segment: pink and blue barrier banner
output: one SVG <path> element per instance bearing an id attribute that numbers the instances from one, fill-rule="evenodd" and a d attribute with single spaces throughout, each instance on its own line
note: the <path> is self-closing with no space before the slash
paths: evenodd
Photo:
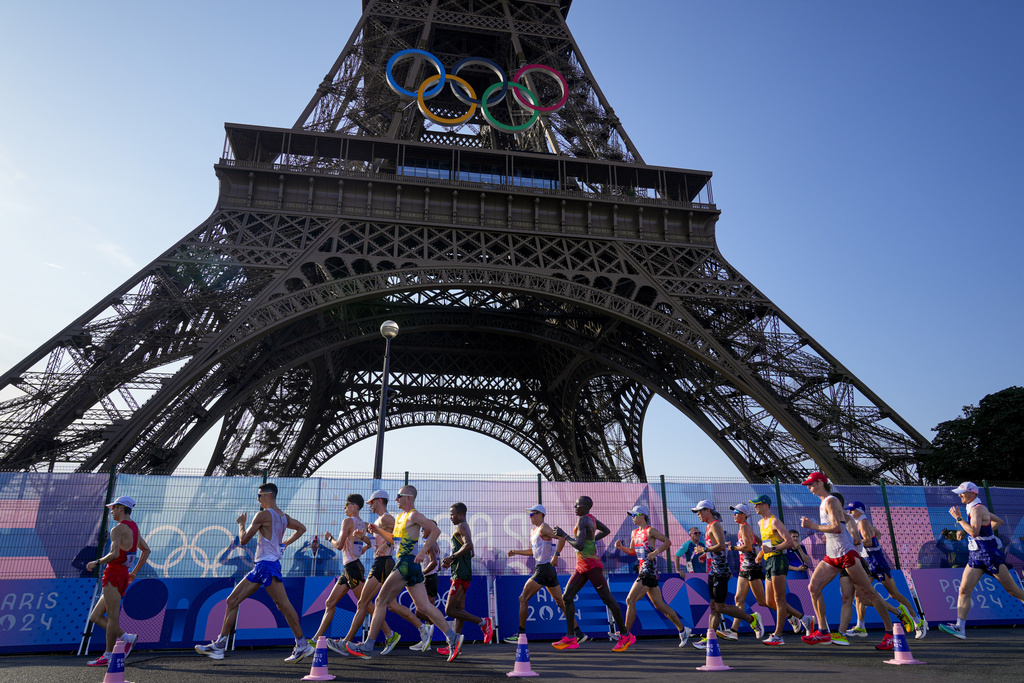
<path id="1" fill-rule="evenodd" d="M 957 601 L 963 570 L 955 567 L 954 569 L 921 569 L 909 570 L 921 604 L 929 623 L 955 622 L 957 618 Z M 972 625 L 1024 623 L 1024 604 L 1009 595 L 995 577 L 985 575 L 978 583 L 971 595 L 973 603 L 967 619 L 968 623 Z M 1016 583 L 1020 585 L 1019 577 L 1011 570 L 1011 575 Z"/>

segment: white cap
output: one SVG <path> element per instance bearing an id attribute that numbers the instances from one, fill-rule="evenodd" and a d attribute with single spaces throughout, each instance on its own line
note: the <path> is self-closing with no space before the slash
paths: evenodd
<path id="1" fill-rule="evenodd" d="M 527 511 L 532 512 L 536 511 L 546 516 L 546 509 L 542 504 L 538 504 L 526 509 Z"/>
<path id="2" fill-rule="evenodd" d="M 373 492 L 370 496 L 369 500 L 379 499 L 383 499 L 385 501 L 389 501 L 389 495 L 384 489 L 380 489 Z"/>
<path id="3" fill-rule="evenodd" d="M 714 511 L 715 509 L 714 503 L 710 500 L 706 499 L 700 501 L 695 507 L 690 510 L 695 513 L 696 513 L 703 509 L 706 509 Z"/>
<path id="4" fill-rule="evenodd" d="M 952 490 L 953 493 L 957 494 L 961 494 L 965 493 L 970 492 L 977 494 L 978 492 L 978 488 L 973 482 L 967 481 L 960 484 L 958 488 Z"/>
<path id="5" fill-rule="evenodd" d="M 133 498 L 126 496 L 121 496 L 116 499 L 111 503 L 105 506 L 111 508 L 115 505 L 121 505 L 127 508 L 132 509 L 136 506 L 136 502 Z"/>
<path id="6" fill-rule="evenodd" d="M 750 506 L 744 503 L 741 503 L 734 506 L 730 506 L 730 510 L 742 513 L 748 516 L 752 516 L 753 511 Z"/>

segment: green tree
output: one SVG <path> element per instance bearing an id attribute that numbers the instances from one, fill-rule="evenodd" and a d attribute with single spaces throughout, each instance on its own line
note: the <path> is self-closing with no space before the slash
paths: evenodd
<path id="1" fill-rule="evenodd" d="M 919 473 L 926 482 L 941 485 L 951 485 L 970 480 L 980 484 L 981 480 L 1018 482 L 1024 480 L 1024 388 L 1013 386 L 983 398 L 977 406 L 970 405 L 963 407 L 963 416 L 938 424 L 934 429 L 933 452 L 919 461 Z"/>

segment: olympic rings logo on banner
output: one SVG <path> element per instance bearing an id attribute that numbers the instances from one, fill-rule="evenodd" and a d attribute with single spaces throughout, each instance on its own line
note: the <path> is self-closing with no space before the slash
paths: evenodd
<path id="1" fill-rule="evenodd" d="M 528 129 L 535 124 L 541 112 L 554 112 L 563 107 L 568 100 L 569 88 L 565 77 L 557 70 L 541 64 L 528 64 L 520 68 L 510 80 L 502 67 L 492 60 L 476 57 L 465 58 L 456 63 L 449 74 L 436 56 L 424 50 L 409 48 L 397 52 L 389 59 L 386 69 L 386 79 L 390 88 L 399 95 L 416 99 L 419 110 L 424 117 L 443 126 L 452 127 L 465 123 L 473 116 L 478 107 L 489 124 L 500 130 L 513 133 Z M 427 78 L 415 92 L 400 86 L 394 78 L 393 67 L 401 59 L 413 55 L 422 56 L 433 65 L 437 73 Z M 541 106 L 536 94 L 520 83 L 521 78 L 533 72 L 543 72 L 555 78 L 561 87 L 561 97 L 554 105 Z M 452 92 L 458 100 L 469 106 L 469 111 L 462 116 L 451 118 L 437 116 L 429 110 L 426 101 L 440 94 L 447 82 L 451 82 Z M 489 109 L 502 101 L 510 89 L 514 92 L 514 100 L 520 107 L 533 113 L 525 123 L 517 125 L 505 125 L 495 119 Z M 463 68 L 470 65 L 486 67 L 500 80 L 488 87 L 479 98 L 469 83 L 457 75 Z"/>
<path id="2" fill-rule="evenodd" d="M 195 564 L 203 570 L 202 577 L 206 577 L 208 571 L 212 572 L 212 577 L 217 577 L 218 568 L 226 566 L 224 562 L 228 557 L 221 559 L 220 555 L 230 548 L 235 538 L 234 534 L 226 528 L 218 525 L 205 527 L 197 532 L 191 542 L 183 531 L 174 525 L 163 525 L 151 531 L 149 535 L 150 540 L 158 532 L 166 530 L 174 532 L 180 537 L 181 545 L 168 553 L 166 561 L 162 563 L 155 560 L 156 551 L 151 555 L 148 563 L 155 568 L 164 570 L 164 576 L 170 578 L 170 569 L 183 561 L 188 553 Z M 212 562 L 206 552 L 198 544 L 200 537 L 208 531 L 220 531 L 228 537 L 228 545 L 217 553 Z M 243 548 L 235 548 L 244 554 L 248 552 Z M 147 540 L 154 546 L 158 545 L 155 541 Z"/>

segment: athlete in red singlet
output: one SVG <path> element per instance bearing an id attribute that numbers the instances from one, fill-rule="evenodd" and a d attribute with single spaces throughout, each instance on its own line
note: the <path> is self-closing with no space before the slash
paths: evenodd
<path id="1" fill-rule="evenodd" d="M 98 560 L 87 563 L 87 570 L 91 571 L 101 564 L 106 564 L 102 578 L 102 596 L 90 615 L 90 621 L 104 629 L 106 633 L 106 648 L 104 654 L 96 659 L 88 662 L 89 666 L 107 666 L 115 644 L 118 637 L 125 641 L 125 658 L 130 653 L 137 639 L 137 634 L 126 634 L 119 626 L 120 605 L 121 599 L 140 568 L 145 564 L 150 553 L 149 547 L 139 533 L 138 526 L 129 518 L 136 501 L 130 497 L 122 496 L 107 506 L 116 525 L 110 532 L 110 552 Z"/>

